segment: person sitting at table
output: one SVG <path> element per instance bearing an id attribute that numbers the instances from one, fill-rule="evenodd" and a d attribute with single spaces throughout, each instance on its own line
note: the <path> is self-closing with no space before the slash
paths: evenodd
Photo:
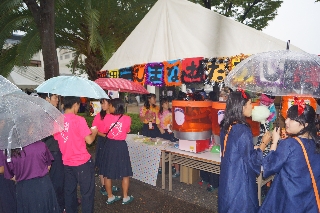
<path id="1" fill-rule="evenodd" d="M 159 111 L 159 106 L 156 105 L 156 95 L 152 93 L 146 95 L 146 100 L 143 107 L 140 110 L 139 117 L 140 115 L 140 120 L 143 122 L 142 135 L 153 138 L 159 137 L 160 133 L 158 126 L 160 122 L 158 115 Z"/>
<path id="2" fill-rule="evenodd" d="M 107 139 L 106 144 L 104 148 L 103 161 L 101 169 L 101 173 L 104 177 L 104 184 L 105 184 L 108 196 L 107 204 L 111 204 L 121 199 L 121 196 L 114 196 L 112 193 L 112 179 L 122 179 L 122 185 L 123 199 L 122 204 L 128 204 L 134 200 L 133 196 L 128 196 L 129 182 L 129 177 L 133 175 L 129 153 L 127 144 L 125 140 L 126 140 L 127 135 L 130 131 L 131 121 L 131 117 L 123 114 L 125 113 L 124 103 L 120 98 L 113 99 L 109 105 L 109 112 L 112 113 L 105 116 L 105 130 Z"/>
<path id="3" fill-rule="evenodd" d="M 308 212 L 313 213 L 320 212 L 320 201 L 319 196 L 320 178 L 320 141 L 317 135 L 315 119 L 316 113 L 312 106 L 305 104 L 303 100 L 295 100 L 295 104 L 288 109 L 287 116 L 285 123 L 287 133 L 292 136 L 280 141 L 280 132 L 279 128 L 274 130 L 272 136 L 271 152 L 264 158 L 262 163 L 264 171 L 262 176 L 266 177 L 275 174 L 274 180 L 268 193 L 262 205 L 259 210 L 260 213 L 269 212 Z"/>
<path id="4" fill-rule="evenodd" d="M 253 136 L 250 128 L 246 121 L 245 117 L 250 117 L 252 113 L 252 106 L 249 94 L 239 88 L 239 91 L 231 92 L 226 102 L 225 116 L 220 125 L 221 127 L 220 135 L 221 149 L 221 165 L 218 195 L 218 205 L 219 213 L 232 212 L 254 213 L 258 211 L 259 205 L 258 203 L 256 177 L 261 173 L 262 152 L 270 141 L 271 137 L 269 132 L 266 132 L 262 139 L 262 142 L 259 148 L 254 149 Z"/>
<path id="5" fill-rule="evenodd" d="M 158 125 L 159 131 L 160 129 L 160 133 L 159 137 L 172 142 L 174 142 L 178 140 L 175 138 L 173 133 L 171 129 L 172 129 L 172 112 L 170 108 L 169 107 L 169 100 L 166 98 L 162 98 L 160 101 L 160 108 L 158 117 L 159 117 L 160 122 Z M 179 177 L 180 175 L 180 168 L 178 164 L 174 164 L 174 172 L 173 177 Z M 158 174 L 161 174 L 162 172 L 161 163 L 158 172 Z"/>

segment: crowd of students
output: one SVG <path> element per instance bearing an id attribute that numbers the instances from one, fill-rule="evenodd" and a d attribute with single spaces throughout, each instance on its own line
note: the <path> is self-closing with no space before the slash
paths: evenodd
<path id="1" fill-rule="evenodd" d="M 125 140 L 130 130 L 131 118 L 125 114 L 125 104 L 121 99 L 101 100 L 101 112 L 95 116 L 92 127 L 89 128 L 84 118 L 77 115 L 80 107 L 80 97 L 64 97 L 64 130 L 27 146 L 22 149 L 14 149 L 11 153 L 11 162 L 7 162 L 7 152 L 0 151 L 0 211 L 7 213 L 22 212 L 74 213 L 78 211 L 79 200 L 77 196 L 77 186 L 80 186 L 82 212 L 86 213 L 93 212 L 95 191 L 95 173 L 99 175 L 101 185 L 100 192 L 107 197 L 106 204 L 110 204 L 122 200 L 122 204 L 128 204 L 134 200 L 133 196 L 129 194 L 129 177 L 133 175 L 127 144 Z M 320 212 L 320 203 L 318 187 L 320 183 L 320 142 L 317 134 L 315 109 L 299 100 L 293 106 L 289 108 L 285 122 L 287 132 L 291 137 L 280 141 L 280 132 L 277 127 L 271 134 L 268 130 L 262 137 L 259 146 L 254 146 L 252 133 L 244 117 L 251 117 L 252 107 L 250 95 L 246 91 L 238 90 L 230 93 L 226 101 L 225 116 L 221 123 L 221 166 L 220 177 L 203 172 L 201 174 L 202 179 L 201 183 L 210 182 L 211 191 L 219 186 L 218 195 L 218 204 L 219 212 L 310 212 Z M 144 105 L 140 111 L 140 118 L 143 123 L 142 134 L 149 137 L 160 137 L 173 141 L 177 140 L 172 132 L 172 115 L 167 98 L 161 98 L 160 107 L 156 105 L 156 94 L 148 94 Z M 261 207 L 258 204 L 256 178 L 261 172 L 262 165 L 264 178 L 275 174 L 271 187 Z M 91 144 L 95 139 L 97 135 L 96 156 L 95 162 L 86 148 L 86 144 Z M 58 105 L 58 96 L 51 94 L 38 94 L 54 106 Z M 122 197 L 113 194 L 121 189 L 111 184 L 113 179 L 122 179 Z M 263 152 L 269 144 L 271 150 L 264 157 Z M 179 176 L 179 168 L 176 164 L 176 176 Z M 194 99 L 201 98 L 194 95 Z"/>

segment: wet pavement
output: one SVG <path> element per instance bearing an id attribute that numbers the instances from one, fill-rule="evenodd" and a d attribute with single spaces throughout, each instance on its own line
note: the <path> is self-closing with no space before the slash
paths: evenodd
<path id="1" fill-rule="evenodd" d="M 121 200 L 109 205 L 106 204 L 107 197 L 102 195 L 100 192 L 100 182 L 98 178 L 96 178 L 95 206 L 93 211 L 96 213 L 111 212 L 125 212 L 140 213 L 144 212 L 163 213 L 169 213 L 173 212 L 182 213 L 207 213 L 217 212 L 217 190 L 210 192 L 206 191 L 206 186 L 201 186 L 196 183 L 188 185 L 179 181 L 179 178 L 173 178 L 173 192 L 168 192 L 168 174 L 166 174 L 166 190 L 161 190 L 161 175 L 158 176 L 157 185 L 156 187 L 150 185 L 134 179 L 130 178 L 129 195 L 134 195 L 134 201 L 131 203 L 126 205 L 122 205 Z M 113 185 L 117 186 L 121 188 L 121 181 L 118 180 L 113 181 Z M 113 194 L 122 196 L 121 190 L 117 192 Z"/>
<path id="2" fill-rule="evenodd" d="M 152 213 L 174 213 L 172 212 L 181 213 L 213 213 L 217 212 L 217 190 L 210 192 L 206 191 L 206 186 L 201 186 L 196 182 L 193 184 L 180 183 L 180 178 L 173 178 L 173 191 L 169 192 L 168 189 L 168 171 L 166 171 L 166 190 L 161 189 L 161 184 L 162 182 L 161 175 L 158 175 L 157 186 L 155 187 L 137 180 L 130 178 L 129 195 L 134 195 L 134 201 L 131 203 L 126 205 L 122 205 L 122 199 L 110 205 L 106 205 L 107 197 L 100 194 L 100 181 L 98 177 L 96 179 L 95 204 L 94 209 L 95 213 L 113 212 Z M 134 104 L 128 104 L 128 113 L 138 113 L 140 108 L 143 104 L 138 105 Z M 115 180 L 112 184 L 121 188 L 121 181 Z M 91 147 L 89 151 L 94 159 L 94 147 Z M 122 196 L 121 190 L 117 192 L 113 194 Z M 81 213 L 81 206 L 79 211 Z M 167 164 L 166 168 L 168 168 Z"/>

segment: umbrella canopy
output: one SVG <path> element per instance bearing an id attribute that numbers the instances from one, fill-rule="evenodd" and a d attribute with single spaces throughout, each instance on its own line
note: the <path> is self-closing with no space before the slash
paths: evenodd
<path id="1" fill-rule="evenodd" d="M 86 97 L 90 98 L 99 99 L 104 98 L 109 99 L 108 95 L 105 92 L 99 85 L 94 82 L 87 79 L 75 76 L 57 76 L 59 77 L 54 77 L 47 80 L 40 85 L 36 88 L 36 91 L 40 93 L 46 93 L 57 94 L 63 96 L 67 96 Z"/>
<path id="2" fill-rule="evenodd" d="M 105 90 L 111 90 L 123 92 L 137 93 L 140 94 L 149 94 L 149 92 L 141 85 L 123 78 L 100 78 L 94 81 L 99 85 L 99 86 Z"/>
<path id="3" fill-rule="evenodd" d="M 237 65 L 229 74 L 225 80 L 225 85 L 233 89 L 239 87 L 254 92 L 263 93 L 276 96 L 310 96 L 320 98 L 320 57 L 316 55 L 301 52 L 286 50 L 274 51 L 255 54 L 249 57 Z"/>
<path id="4" fill-rule="evenodd" d="M 28 95 L 19 91 L 9 93 L 0 96 L 0 150 L 7 149 L 13 149 L 26 146 L 32 143 L 42 139 L 57 132 L 62 131 L 64 126 L 64 118 L 60 111 L 51 104 L 43 99 L 38 97 Z"/>
<path id="5" fill-rule="evenodd" d="M 13 84 L 8 80 L 1 75 L 0 76 L 0 96 L 7 95 L 5 94 L 11 93 L 17 91 L 21 91 L 18 87 Z"/>

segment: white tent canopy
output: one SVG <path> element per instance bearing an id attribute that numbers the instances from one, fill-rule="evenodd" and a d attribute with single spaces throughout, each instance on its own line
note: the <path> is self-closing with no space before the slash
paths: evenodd
<path id="1" fill-rule="evenodd" d="M 170 60 L 197 57 L 204 57 L 208 58 L 215 57 L 228 57 L 242 54 L 252 54 L 262 52 L 277 50 L 282 50 L 286 48 L 286 42 L 275 38 L 210 10 L 186 0 L 158 0 L 156 3 L 109 60 L 101 70 L 109 70 L 127 67 L 142 63 L 159 62 Z M 291 44 L 290 50 L 303 51 Z"/>

